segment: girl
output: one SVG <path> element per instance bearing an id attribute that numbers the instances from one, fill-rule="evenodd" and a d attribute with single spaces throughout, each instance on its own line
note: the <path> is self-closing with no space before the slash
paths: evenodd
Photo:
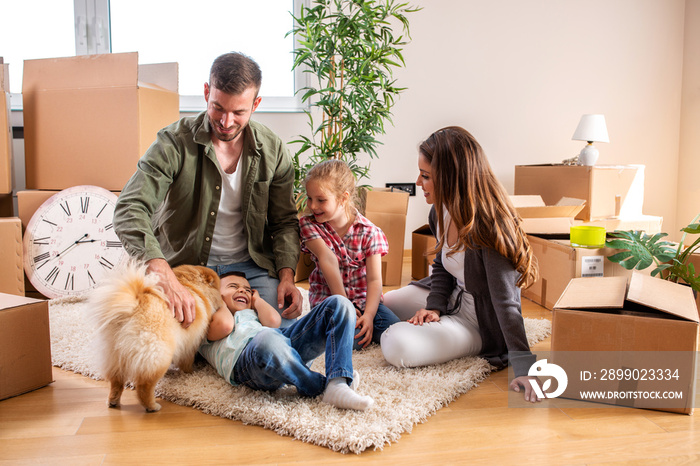
<path id="1" fill-rule="evenodd" d="M 525 332 L 520 303 L 520 288 L 535 282 L 537 271 L 530 246 L 520 224 L 518 216 L 503 188 L 496 178 L 478 142 L 462 127 L 447 127 L 431 135 L 419 148 L 419 176 L 416 183 L 423 189 L 426 202 L 433 205 L 429 218 L 430 227 L 437 240 L 437 253 L 430 278 L 387 294 L 386 302 L 404 320 L 386 331 L 381 340 L 382 351 L 387 361 L 395 366 L 412 367 L 439 363 L 470 355 L 480 355 L 499 369 L 512 364 L 516 377 L 510 385 L 516 392 L 524 388 L 526 401 L 538 401 L 526 374 L 536 358 L 530 351 Z"/>
<path id="2" fill-rule="evenodd" d="M 300 219 L 302 251 L 310 253 L 316 266 L 309 278 L 310 286 L 309 297 L 312 308 L 330 295 L 340 295 L 349 298 L 357 309 L 357 316 L 354 349 L 364 348 L 372 341 L 379 343 L 381 335 L 389 326 L 399 320 L 382 302 L 381 257 L 388 252 L 387 240 L 383 232 L 358 212 L 354 206 L 355 178 L 347 164 L 339 160 L 330 159 L 315 166 L 309 171 L 304 181 L 307 198 L 307 210 L 312 213 Z"/>

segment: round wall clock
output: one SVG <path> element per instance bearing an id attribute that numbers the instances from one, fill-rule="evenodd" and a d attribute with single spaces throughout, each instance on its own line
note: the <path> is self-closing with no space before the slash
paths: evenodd
<path id="1" fill-rule="evenodd" d="M 55 194 L 42 204 L 33 215 L 26 228 L 23 241 L 24 245 L 24 266 L 27 277 L 37 290 L 47 297 L 54 298 L 75 295 L 95 287 L 105 274 L 127 259 L 128 256 L 116 234 L 113 227 L 113 217 L 117 196 L 111 192 L 96 186 L 83 185 L 66 189 Z"/>

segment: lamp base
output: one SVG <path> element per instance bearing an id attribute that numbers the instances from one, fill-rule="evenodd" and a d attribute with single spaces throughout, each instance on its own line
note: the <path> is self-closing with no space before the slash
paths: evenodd
<path id="1" fill-rule="evenodd" d="M 599 155 L 599 151 L 594 147 L 592 143 L 589 142 L 581 151 L 579 155 L 579 164 L 586 166 L 594 166 L 597 160 Z"/>

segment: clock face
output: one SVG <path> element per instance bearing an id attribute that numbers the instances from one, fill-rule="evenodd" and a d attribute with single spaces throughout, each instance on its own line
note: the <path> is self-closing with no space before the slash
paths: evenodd
<path id="1" fill-rule="evenodd" d="M 113 229 L 113 216 L 117 197 L 114 193 L 95 186 L 76 186 L 62 191 L 54 195 L 41 205 L 35 213 L 27 226 L 24 237 L 24 263 L 25 271 L 30 281 L 42 295 L 52 298 L 75 295 L 94 287 L 106 273 L 127 259 L 127 254 Z"/>

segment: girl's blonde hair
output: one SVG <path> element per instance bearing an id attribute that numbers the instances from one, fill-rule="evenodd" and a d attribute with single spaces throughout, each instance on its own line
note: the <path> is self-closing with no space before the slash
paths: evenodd
<path id="1" fill-rule="evenodd" d="M 346 213 L 350 219 L 354 214 L 356 203 L 356 182 L 354 174 L 348 165 L 343 161 L 335 159 L 329 159 L 317 164 L 308 171 L 304 179 L 303 184 L 305 189 L 308 181 L 315 181 L 321 185 L 322 189 L 335 196 L 338 201 L 341 201 L 345 192 L 349 193 L 348 201 L 345 206 Z"/>
<path id="2" fill-rule="evenodd" d="M 538 269 L 529 242 L 521 226 L 521 221 L 505 190 L 494 174 L 479 144 L 469 132 L 460 127 L 453 126 L 444 128 L 434 133 L 420 145 L 419 150 L 431 167 L 434 190 L 434 204 L 437 214 L 438 230 L 445 233 L 444 210 L 448 212 L 458 231 L 459 242 L 456 250 L 461 251 L 477 247 L 492 248 L 509 260 L 521 275 L 517 283 L 518 287 L 526 287 L 537 281 Z M 446 234 L 438 238 L 437 251 L 444 246 Z"/>

